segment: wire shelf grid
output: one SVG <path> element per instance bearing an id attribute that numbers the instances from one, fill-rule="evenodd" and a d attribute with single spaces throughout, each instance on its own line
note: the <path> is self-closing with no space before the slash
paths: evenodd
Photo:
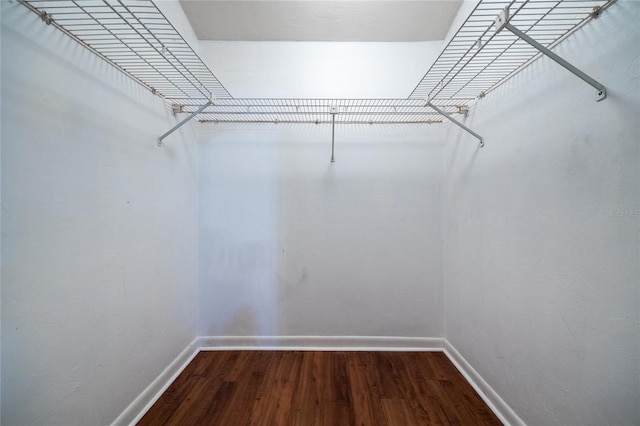
<path id="1" fill-rule="evenodd" d="M 73 38 L 156 93 L 169 101 L 175 98 L 206 99 L 232 97 L 227 90 L 151 0 L 19 0 L 42 17 L 45 22 L 54 25 Z"/>
<path id="2" fill-rule="evenodd" d="M 331 122 L 333 112 L 336 123 L 428 123 L 441 122 L 442 117 L 426 105 L 427 99 L 448 113 L 463 113 L 474 101 L 505 81 L 540 55 L 537 50 L 507 30 L 495 34 L 494 19 L 507 5 L 510 9 L 510 23 L 544 45 L 551 48 L 616 0 L 481 0 L 409 96 L 405 99 L 268 99 L 234 98 L 151 0 L 19 0 L 47 22 L 54 25 L 173 104 L 178 112 L 192 113 L 213 98 L 214 103 L 196 117 L 202 122 Z"/>
<path id="3" fill-rule="evenodd" d="M 199 119 L 204 122 L 256 122 L 291 123 L 295 122 L 314 123 L 327 123 L 332 121 L 332 114 L 335 114 L 335 124 L 346 124 L 367 123 L 371 124 L 412 123 L 440 123 L 442 117 L 420 100 L 396 99 L 265 99 L 234 98 L 219 100 L 199 115 Z M 196 110 L 197 104 L 183 106 L 183 112 L 192 112 Z M 448 105 L 447 111 L 453 113 L 460 112 L 457 105 Z"/>
<path id="4" fill-rule="evenodd" d="M 481 0 L 409 96 L 410 99 L 429 99 L 435 103 L 446 101 L 468 104 L 492 90 L 539 56 L 539 52 L 534 48 L 507 30 L 496 33 L 494 23 L 496 17 L 507 5 L 510 10 L 510 23 L 546 47 L 551 48 L 616 0 Z"/>

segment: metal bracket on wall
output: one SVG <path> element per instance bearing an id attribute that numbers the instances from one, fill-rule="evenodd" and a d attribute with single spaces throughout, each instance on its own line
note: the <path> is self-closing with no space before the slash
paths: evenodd
<path id="1" fill-rule="evenodd" d="M 197 110 L 181 121 L 168 131 L 162 135 L 158 138 L 157 143 L 158 147 L 162 147 L 162 141 L 168 136 L 177 130 L 182 126 L 199 114 L 203 111 L 209 106 L 213 105 L 213 101 L 209 100 L 207 103 L 200 107 Z"/>
<path id="2" fill-rule="evenodd" d="M 331 111 L 330 113 L 332 117 L 332 137 L 331 158 L 331 163 L 335 163 L 334 151 L 335 143 L 335 118 L 337 113 L 337 109 L 336 105 L 331 107 Z"/>
<path id="3" fill-rule="evenodd" d="M 540 52 L 554 61 L 596 89 L 596 101 L 600 101 L 606 98 L 606 87 L 600 83 L 547 48 L 511 24 L 509 22 L 509 8 L 508 6 L 496 16 L 495 21 L 496 33 L 498 33 L 505 28 L 521 39 L 529 44 Z"/>
<path id="4" fill-rule="evenodd" d="M 449 120 L 475 137 L 480 141 L 480 147 L 484 147 L 484 142 L 482 136 L 481 136 L 454 118 L 443 110 L 438 107 L 434 105 L 428 100 L 425 106 L 430 107 Z"/>

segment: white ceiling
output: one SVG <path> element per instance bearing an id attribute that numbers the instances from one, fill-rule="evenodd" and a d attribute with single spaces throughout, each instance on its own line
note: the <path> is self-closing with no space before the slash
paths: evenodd
<path id="1" fill-rule="evenodd" d="M 329 1 L 307 0 L 280 1 L 266 0 L 253 1 L 239 0 L 180 0 L 181 5 L 199 39 L 204 40 L 249 41 L 346 41 L 365 42 L 369 41 L 390 42 L 434 41 L 444 39 L 461 4 L 462 0 L 333 0 Z"/>

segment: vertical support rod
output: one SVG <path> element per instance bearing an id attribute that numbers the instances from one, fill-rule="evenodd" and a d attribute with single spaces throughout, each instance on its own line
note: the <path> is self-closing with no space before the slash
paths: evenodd
<path id="1" fill-rule="evenodd" d="M 332 113 L 332 139 L 331 158 L 331 163 L 335 163 L 334 151 L 335 141 L 335 113 Z"/>
<path id="2" fill-rule="evenodd" d="M 504 27 L 542 53 L 593 87 L 597 90 L 597 96 L 596 100 L 600 101 L 606 98 L 606 87 L 559 56 L 549 49 L 542 45 L 526 34 L 508 22 L 505 22 Z"/>
<path id="3" fill-rule="evenodd" d="M 430 107 L 445 117 L 449 120 L 469 133 L 475 137 L 480 140 L 480 147 L 484 146 L 483 138 L 478 134 L 470 129 L 466 126 L 454 118 L 449 114 L 439 108 L 428 101 L 426 105 Z"/>
<path id="4" fill-rule="evenodd" d="M 172 128 L 168 131 L 159 137 L 157 143 L 159 147 L 162 147 L 162 141 L 168 136 L 174 132 L 204 110 L 211 105 L 213 105 L 213 101 L 209 101 L 194 112 L 177 124 Z"/>

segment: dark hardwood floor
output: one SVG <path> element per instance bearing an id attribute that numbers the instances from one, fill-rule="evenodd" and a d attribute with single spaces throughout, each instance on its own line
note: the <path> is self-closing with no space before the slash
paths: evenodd
<path id="1" fill-rule="evenodd" d="M 213 351 L 199 353 L 137 425 L 274 425 L 329 426 L 352 425 L 498 425 L 502 424 L 443 353 L 431 352 L 310 352 L 288 351 Z"/>

